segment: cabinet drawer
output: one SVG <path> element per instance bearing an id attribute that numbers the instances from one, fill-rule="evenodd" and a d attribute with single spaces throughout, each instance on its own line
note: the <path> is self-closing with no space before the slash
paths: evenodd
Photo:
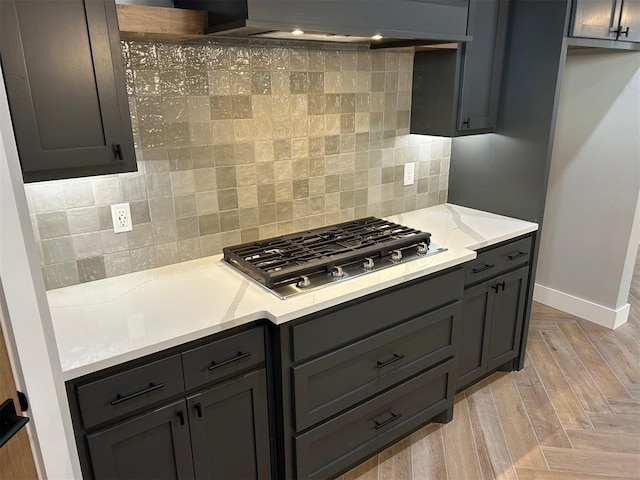
<path id="1" fill-rule="evenodd" d="M 449 306 L 421 316 L 334 352 L 293 368 L 295 399 L 296 430 L 301 431 L 326 418 L 350 407 L 354 404 L 367 398 L 422 371 L 454 354 L 459 335 L 461 303 L 457 302 Z"/>
<path id="2" fill-rule="evenodd" d="M 508 244 L 503 246 L 498 249 L 498 267 L 501 272 L 527 263 L 530 259 L 532 244 L 532 239 L 529 237 Z"/>
<path id="3" fill-rule="evenodd" d="M 301 435 L 295 439 L 297 458 L 296 470 L 298 479 L 311 478 L 329 478 L 350 467 L 368 453 L 379 449 L 405 435 L 412 430 L 453 405 L 453 382 L 452 373 L 455 367 L 455 359 L 451 360 L 434 368 L 335 418 L 324 424 Z"/>
<path id="4" fill-rule="evenodd" d="M 428 277 L 423 280 L 395 289 L 366 297 L 355 302 L 350 305 L 313 318 L 306 322 L 292 327 L 293 347 L 293 360 L 298 361 L 343 346 L 356 340 L 462 298 L 463 286 L 463 271 L 459 269 L 442 274 Z"/>
<path id="5" fill-rule="evenodd" d="M 86 428 L 90 427 L 115 418 L 183 392 L 184 388 L 180 355 L 175 355 L 170 357 L 92 382 L 78 387 L 77 392 L 80 411 Z"/>
<path id="6" fill-rule="evenodd" d="M 498 253 L 497 248 L 479 253 L 476 259 L 468 263 L 465 267 L 465 285 L 471 284 L 498 274 L 499 270 L 498 259 Z"/>
<path id="7" fill-rule="evenodd" d="M 182 353 L 182 359 L 186 389 L 188 390 L 245 370 L 265 361 L 264 344 L 264 332 L 262 327 L 249 330 L 212 342 L 200 347 Z"/>

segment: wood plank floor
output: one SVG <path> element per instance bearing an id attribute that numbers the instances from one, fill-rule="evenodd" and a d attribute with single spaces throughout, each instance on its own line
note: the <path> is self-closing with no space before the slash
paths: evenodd
<path id="1" fill-rule="evenodd" d="M 639 254 L 630 293 L 631 312 L 627 323 L 613 331 L 539 304 L 533 306 L 526 364 L 522 371 L 496 374 L 457 395 L 453 421 L 446 425 L 429 425 L 342 476 L 338 480 L 487 480 L 494 479 L 517 480 L 598 480 L 640 479 L 640 258 Z"/>

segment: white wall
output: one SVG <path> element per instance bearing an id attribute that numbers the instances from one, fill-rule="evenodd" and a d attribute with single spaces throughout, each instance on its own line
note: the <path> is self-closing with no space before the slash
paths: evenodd
<path id="1" fill-rule="evenodd" d="M 53 480 L 62 479 L 81 478 L 79 465 L 59 358 L 40 268 L 39 258 L 31 225 L 2 74 L 0 68 L 0 279 L 6 302 L 6 311 L 1 317 L 9 337 L 7 341 L 16 375 L 17 387 L 27 395 L 31 404 L 27 414 L 32 420 L 28 427 L 41 477 Z"/>
<path id="2" fill-rule="evenodd" d="M 534 299 L 595 322 L 614 328 L 625 321 L 628 313 L 627 299 L 640 236 L 638 217 L 640 186 L 640 52 L 625 53 L 574 54 L 568 56 L 562 86 L 546 203 Z"/>

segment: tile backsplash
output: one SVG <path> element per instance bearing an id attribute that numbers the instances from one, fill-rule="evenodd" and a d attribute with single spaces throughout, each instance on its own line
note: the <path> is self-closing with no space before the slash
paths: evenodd
<path id="1" fill-rule="evenodd" d="M 221 253 L 221 247 L 370 215 L 385 216 L 446 202 L 451 139 L 409 135 L 413 54 L 363 50 L 358 48 L 319 44 L 232 42 L 209 44 L 187 44 L 123 42 L 122 47 L 139 172 L 27 184 L 27 196 L 47 289 L 52 289 Z M 132 232 L 113 234 L 110 205 L 130 202 L 133 225 Z M 415 185 L 403 187 L 403 169 L 406 162 L 417 162 Z"/>

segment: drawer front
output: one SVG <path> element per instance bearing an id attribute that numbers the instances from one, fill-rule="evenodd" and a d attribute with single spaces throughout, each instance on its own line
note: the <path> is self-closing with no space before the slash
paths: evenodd
<path id="1" fill-rule="evenodd" d="M 501 271 L 504 271 L 528 263 L 532 252 L 532 240 L 530 236 L 529 238 L 522 239 L 503 246 L 498 249 L 498 266 Z"/>
<path id="2" fill-rule="evenodd" d="M 463 271 L 459 269 L 439 275 L 371 297 L 309 320 L 292 328 L 293 346 L 293 360 L 297 362 L 311 356 L 332 350 L 374 333 L 462 298 L 463 286 Z"/>
<path id="3" fill-rule="evenodd" d="M 175 355 L 170 357 L 92 382 L 78 387 L 77 394 L 81 415 L 86 428 L 102 423 L 183 392 L 184 388 L 180 355 Z"/>
<path id="4" fill-rule="evenodd" d="M 499 274 L 498 253 L 497 249 L 493 249 L 478 254 L 476 259 L 465 265 L 465 286 Z"/>
<path id="5" fill-rule="evenodd" d="M 264 345 L 264 332 L 263 327 L 255 328 L 209 343 L 203 346 L 182 353 L 182 359 L 186 390 L 191 389 L 248 369 L 264 362 L 265 358 Z"/>
<path id="6" fill-rule="evenodd" d="M 324 424 L 295 438 L 297 458 L 296 470 L 298 479 L 311 478 L 330 478 L 379 449 L 401 437 L 438 414 L 453 406 L 453 396 L 455 359 L 451 360 L 432 369 L 339 416 Z"/>
<path id="7" fill-rule="evenodd" d="M 293 368 L 295 399 L 296 430 L 301 431 L 365 399 L 422 371 L 454 354 L 460 330 L 461 301 L 414 319 L 334 352 Z"/>

